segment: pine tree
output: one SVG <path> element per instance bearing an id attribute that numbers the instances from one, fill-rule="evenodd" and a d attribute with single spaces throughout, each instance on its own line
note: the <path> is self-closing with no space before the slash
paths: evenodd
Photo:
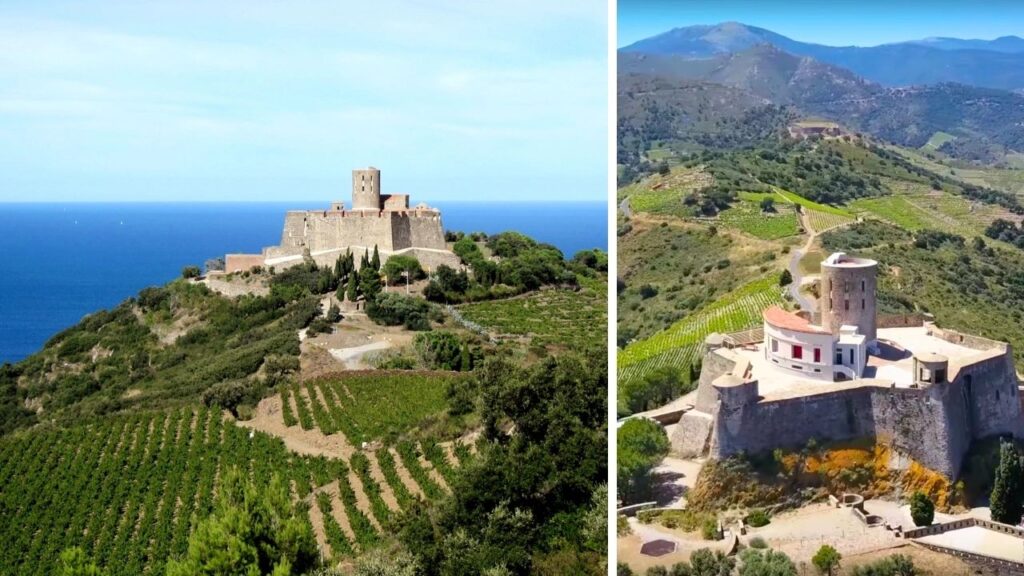
<path id="1" fill-rule="evenodd" d="M 364 250 L 364 253 L 361 258 L 359 267 L 360 269 L 361 270 L 369 265 L 369 255 L 367 250 Z"/>
<path id="2" fill-rule="evenodd" d="M 930 500 L 926 494 L 920 491 L 915 491 L 910 499 L 910 510 L 912 519 L 916 526 L 926 526 L 931 525 L 934 519 L 934 503 Z"/>
<path id="3" fill-rule="evenodd" d="M 1000 458 L 995 474 L 995 478 L 990 499 L 990 505 L 991 517 L 993 521 L 1014 525 L 1018 524 L 1021 520 L 1024 503 L 1024 491 L 1022 491 L 1022 469 L 1020 455 L 1016 447 L 1012 441 L 1005 441 L 1000 444 Z"/>
<path id="4" fill-rule="evenodd" d="M 370 262 L 371 265 L 374 270 L 380 270 L 381 263 L 378 248 L 379 247 L 375 244 L 373 253 L 372 258 Z"/>

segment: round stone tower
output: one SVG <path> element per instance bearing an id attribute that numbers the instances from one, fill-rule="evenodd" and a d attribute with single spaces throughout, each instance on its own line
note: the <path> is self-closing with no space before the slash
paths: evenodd
<path id="1" fill-rule="evenodd" d="M 381 210 L 380 175 L 380 171 L 374 167 L 370 167 L 365 169 L 352 170 L 352 210 L 370 210 L 377 211 Z"/>
<path id="2" fill-rule="evenodd" d="M 875 341 L 877 336 L 876 317 L 876 297 L 877 261 L 849 256 L 838 251 L 826 258 L 821 265 L 821 295 L 819 303 L 821 323 L 822 328 L 838 335 L 842 325 L 856 326 L 860 334 L 864 335 L 867 342 Z"/>

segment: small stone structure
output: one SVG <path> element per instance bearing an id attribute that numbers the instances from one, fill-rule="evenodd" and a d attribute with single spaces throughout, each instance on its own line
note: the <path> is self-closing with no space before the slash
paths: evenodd
<path id="1" fill-rule="evenodd" d="M 874 312 L 874 263 L 854 258 L 858 264 L 852 275 L 831 274 L 834 311 L 836 297 L 855 301 L 857 310 L 835 315 L 845 328 L 852 325 L 866 339 L 867 359 L 851 379 L 814 377 L 814 373 L 773 362 L 773 351 L 767 342 L 730 346 L 730 337 L 707 340 L 694 408 L 683 415 L 670 439 L 673 452 L 685 458 L 704 454 L 720 459 L 740 453 L 762 453 L 778 447 L 801 447 L 809 440 L 832 441 L 872 438 L 891 447 L 895 458 L 906 462 L 906 456 L 954 481 L 973 440 L 996 435 L 1022 436 L 1020 395 L 1010 344 L 943 329 L 920 317 L 908 316 L 882 322 L 864 315 Z M 802 338 L 796 324 L 809 321 L 790 315 L 787 337 Z M 766 340 L 780 334 L 780 322 L 770 322 L 766 313 Z M 835 338 L 825 321 L 811 337 Z M 896 327 L 876 328 L 877 324 Z"/>
<path id="2" fill-rule="evenodd" d="M 332 202 L 329 210 L 309 211 L 288 211 L 286 215 L 280 244 L 263 250 L 261 254 L 228 254 L 225 258 L 225 272 L 245 271 L 255 266 L 285 268 L 302 262 L 307 254 L 319 265 L 333 265 L 339 256 L 350 250 L 358 256 L 377 247 L 382 259 L 395 254 L 408 254 L 416 257 L 428 271 L 444 263 L 453 267 L 460 265 L 458 257 L 446 247 L 440 211 L 423 204 L 410 208 L 408 194 L 381 195 L 380 170 L 371 167 L 352 171 L 352 210 L 346 210 L 343 202 Z"/>

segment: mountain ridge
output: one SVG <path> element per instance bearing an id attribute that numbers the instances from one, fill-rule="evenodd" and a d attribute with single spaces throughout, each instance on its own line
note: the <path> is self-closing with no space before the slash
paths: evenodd
<path id="1" fill-rule="evenodd" d="M 619 53 L 637 53 L 684 56 L 690 58 L 705 58 L 747 50 L 759 44 L 770 44 L 794 55 L 811 57 L 824 62 L 847 69 L 867 79 L 890 87 L 947 82 L 955 82 L 983 87 L 1013 90 L 1024 88 L 1024 38 L 1004 37 L 990 41 L 947 39 L 925 39 L 867 47 L 853 46 L 832 46 L 798 41 L 769 30 L 736 22 L 726 22 L 721 24 L 678 27 L 619 48 Z M 991 46 L 991 49 L 978 49 L 979 46 Z"/>

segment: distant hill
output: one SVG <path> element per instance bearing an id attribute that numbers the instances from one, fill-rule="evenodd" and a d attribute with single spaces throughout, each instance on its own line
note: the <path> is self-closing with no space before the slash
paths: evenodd
<path id="1" fill-rule="evenodd" d="M 682 56 L 689 58 L 707 58 L 729 53 L 741 52 L 761 44 L 768 44 L 797 56 L 805 56 L 850 70 L 871 81 L 892 87 L 951 82 L 1010 90 L 1024 88 L 1024 39 L 1012 36 L 989 41 L 942 38 L 920 40 L 869 47 L 837 47 L 801 42 L 765 29 L 734 22 L 708 26 L 692 26 L 673 29 L 622 48 L 619 52 Z"/>
<path id="2" fill-rule="evenodd" d="M 959 137 L 956 145 L 961 155 L 986 160 L 997 157 L 1002 149 L 1024 150 L 1024 97 L 1012 92 L 950 83 L 904 88 L 891 88 L 863 79 L 848 70 L 807 57 L 796 56 L 772 45 L 760 44 L 738 53 L 720 53 L 712 57 L 697 59 L 677 55 L 624 52 L 619 55 L 620 84 L 637 85 L 639 77 L 658 78 L 662 81 L 648 85 L 647 99 L 655 99 L 652 90 L 666 91 L 657 97 L 662 106 L 668 106 L 681 87 L 700 82 L 729 86 L 748 93 L 737 99 L 736 92 L 720 95 L 717 105 L 730 109 L 755 97 L 779 106 L 791 106 L 806 114 L 820 116 L 901 145 L 919 147 L 939 130 Z M 629 121 L 634 108 L 620 105 L 620 128 Z M 692 103 L 684 99 L 676 105 L 685 110 Z"/>
<path id="3" fill-rule="evenodd" d="M 936 37 L 907 42 L 913 44 L 944 50 L 983 50 L 1010 53 L 1024 53 L 1024 39 L 1017 36 L 1004 36 L 991 40 L 969 39 L 962 39 L 943 37 Z"/>

